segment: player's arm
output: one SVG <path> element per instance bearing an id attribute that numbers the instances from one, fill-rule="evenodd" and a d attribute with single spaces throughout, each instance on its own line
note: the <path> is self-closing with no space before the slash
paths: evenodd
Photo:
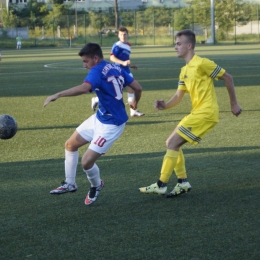
<path id="1" fill-rule="evenodd" d="M 154 106 L 156 109 L 161 110 L 168 109 L 177 105 L 182 99 L 185 93 L 185 91 L 180 89 L 177 89 L 176 93 L 174 94 L 170 100 L 166 102 L 163 100 L 156 100 Z"/>
<path id="2" fill-rule="evenodd" d="M 133 101 L 130 103 L 129 101 L 129 105 L 132 109 L 136 110 L 137 109 L 137 105 L 141 97 L 142 92 L 142 88 L 140 84 L 135 80 L 130 84 L 129 83 L 129 87 L 134 90 L 134 93 L 135 97 Z"/>
<path id="3" fill-rule="evenodd" d="M 235 89 L 233 81 L 233 77 L 229 74 L 226 72 L 220 77 L 219 78 L 223 80 L 225 84 L 228 91 L 229 96 L 230 100 L 231 108 L 232 113 L 237 116 L 242 112 L 242 109 L 238 103 L 236 97 Z"/>
<path id="4" fill-rule="evenodd" d="M 115 55 L 111 54 L 110 56 L 110 60 L 115 63 L 117 63 L 123 66 L 130 66 L 131 63 L 130 60 L 123 61 L 117 58 Z"/>
<path id="5" fill-rule="evenodd" d="M 85 93 L 90 91 L 91 89 L 91 85 L 89 83 L 85 82 L 84 81 L 81 85 L 73 87 L 69 89 L 59 92 L 48 97 L 46 99 L 44 102 L 44 107 L 48 105 L 51 102 L 56 100 L 61 97 L 77 96 L 78 95 L 85 94 Z"/>

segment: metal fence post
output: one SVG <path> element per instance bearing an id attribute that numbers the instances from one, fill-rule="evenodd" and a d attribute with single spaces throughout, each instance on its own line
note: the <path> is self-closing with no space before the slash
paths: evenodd
<path id="1" fill-rule="evenodd" d="M 155 14 L 154 16 L 155 13 L 153 9 L 153 41 L 155 46 Z"/>
<path id="2" fill-rule="evenodd" d="M 85 45 L 86 43 L 86 14 L 84 14 L 84 31 Z"/>

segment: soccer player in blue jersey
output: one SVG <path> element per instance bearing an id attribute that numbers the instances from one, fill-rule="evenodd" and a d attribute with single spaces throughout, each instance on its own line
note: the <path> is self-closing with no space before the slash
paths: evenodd
<path id="1" fill-rule="evenodd" d="M 77 191 L 76 176 L 76 170 L 78 162 L 78 149 L 89 142 L 90 144 L 83 156 L 81 162 L 83 170 L 86 174 L 91 186 L 85 200 L 85 204 L 89 205 L 95 202 L 105 183 L 101 180 L 99 168 L 95 162 L 101 155 L 106 153 L 115 141 L 120 137 L 123 132 L 126 122 L 128 118 L 123 100 L 123 88 L 128 86 L 134 91 L 135 99 L 129 103 L 130 107 L 136 109 L 141 96 L 142 88 L 138 82 L 120 67 L 114 64 L 109 63 L 103 59 L 103 54 L 99 45 L 95 43 L 87 43 L 78 54 L 82 59 L 84 67 L 90 71 L 81 85 L 62 91 L 48 97 L 44 103 L 44 108 L 52 101 L 54 101 L 61 97 L 75 96 L 94 91 L 97 95 L 99 99 L 99 108 L 97 112 L 82 123 L 65 143 L 65 174 L 66 180 L 62 182 L 62 185 L 51 191 L 50 194 L 60 194 Z"/>
<path id="2" fill-rule="evenodd" d="M 135 65 L 131 64 L 130 58 L 131 50 L 131 46 L 129 42 L 128 41 L 128 31 L 126 27 L 120 27 L 119 30 L 118 35 L 119 41 L 116 42 L 112 47 L 110 56 L 110 60 L 116 64 L 117 64 L 130 75 L 133 77 L 132 72 L 131 74 L 130 68 L 134 69 L 138 69 L 139 68 Z M 131 103 L 135 98 L 134 92 L 131 87 L 127 87 L 128 95 L 128 103 Z M 135 117 L 135 116 L 139 117 L 144 115 L 144 113 L 130 107 L 130 115 L 131 117 Z M 91 106 L 94 112 L 98 104 L 98 97 L 93 97 L 92 99 Z"/>
<path id="3" fill-rule="evenodd" d="M 199 143 L 202 137 L 216 125 L 219 120 L 219 109 L 215 92 L 213 80 L 222 79 L 228 91 L 230 101 L 231 111 L 236 117 L 243 111 L 237 101 L 232 76 L 214 62 L 208 59 L 197 56 L 194 51 L 196 40 L 195 34 L 190 30 L 184 30 L 177 33 L 175 37 L 176 41 L 175 48 L 178 57 L 183 59 L 187 63 L 181 70 L 177 92 L 166 102 L 163 100 L 156 100 L 155 107 L 159 110 L 169 109 L 177 105 L 182 99 L 185 93 L 189 93 L 192 104 L 192 110 L 190 114 L 183 118 L 168 138 L 166 142 L 167 150 L 163 160 L 160 176 L 157 182 L 149 186 L 139 188 L 140 192 L 145 193 L 150 193 L 165 194 L 167 191 L 167 184 L 174 170 L 177 177 L 177 183 L 173 190 L 166 197 L 171 198 L 187 192 L 191 190 L 191 186 L 187 178 L 185 163 L 185 159 L 181 147 L 188 142 L 195 145 Z"/>

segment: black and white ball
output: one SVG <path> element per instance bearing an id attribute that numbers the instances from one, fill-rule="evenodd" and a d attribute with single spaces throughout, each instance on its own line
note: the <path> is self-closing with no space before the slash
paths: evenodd
<path id="1" fill-rule="evenodd" d="M 17 130 L 17 123 L 15 119 L 12 116 L 5 114 L 1 115 L 0 116 L 0 139 L 9 139 L 13 137 L 16 134 Z"/>

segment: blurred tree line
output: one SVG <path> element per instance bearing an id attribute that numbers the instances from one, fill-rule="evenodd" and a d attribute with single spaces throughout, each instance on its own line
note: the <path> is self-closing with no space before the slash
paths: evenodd
<path id="1" fill-rule="evenodd" d="M 135 28 L 144 24 L 151 24 L 156 27 L 163 26 L 167 26 L 172 27 L 176 31 L 189 28 L 193 30 L 195 25 L 199 25 L 205 32 L 210 28 L 211 20 L 211 9 L 209 0 L 186 0 L 190 7 L 182 8 L 168 8 L 156 7 L 142 8 L 136 11 L 119 11 L 119 25 Z M 75 15 L 75 9 L 71 8 L 72 4 L 64 4 L 63 0 L 54 0 L 46 4 L 44 3 L 30 0 L 25 7 L 21 9 L 16 5 L 10 5 L 9 13 L 3 8 L 1 20 L 2 27 L 10 28 L 11 27 L 26 27 L 33 28 L 36 26 L 42 26 L 47 29 L 57 25 L 66 27 L 67 23 L 66 19 L 62 19 L 62 16 Z M 258 13 L 258 5 L 242 0 L 215 0 L 215 23 L 218 28 L 218 33 L 224 34 L 233 29 L 234 25 L 244 25 L 253 20 L 259 20 Z M 114 10 L 106 11 L 94 11 L 76 10 L 78 17 L 78 24 L 82 24 L 85 26 L 91 26 L 96 29 L 100 29 L 104 27 L 114 27 L 115 23 L 115 17 Z M 85 21 L 79 21 L 83 19 Z"/>

